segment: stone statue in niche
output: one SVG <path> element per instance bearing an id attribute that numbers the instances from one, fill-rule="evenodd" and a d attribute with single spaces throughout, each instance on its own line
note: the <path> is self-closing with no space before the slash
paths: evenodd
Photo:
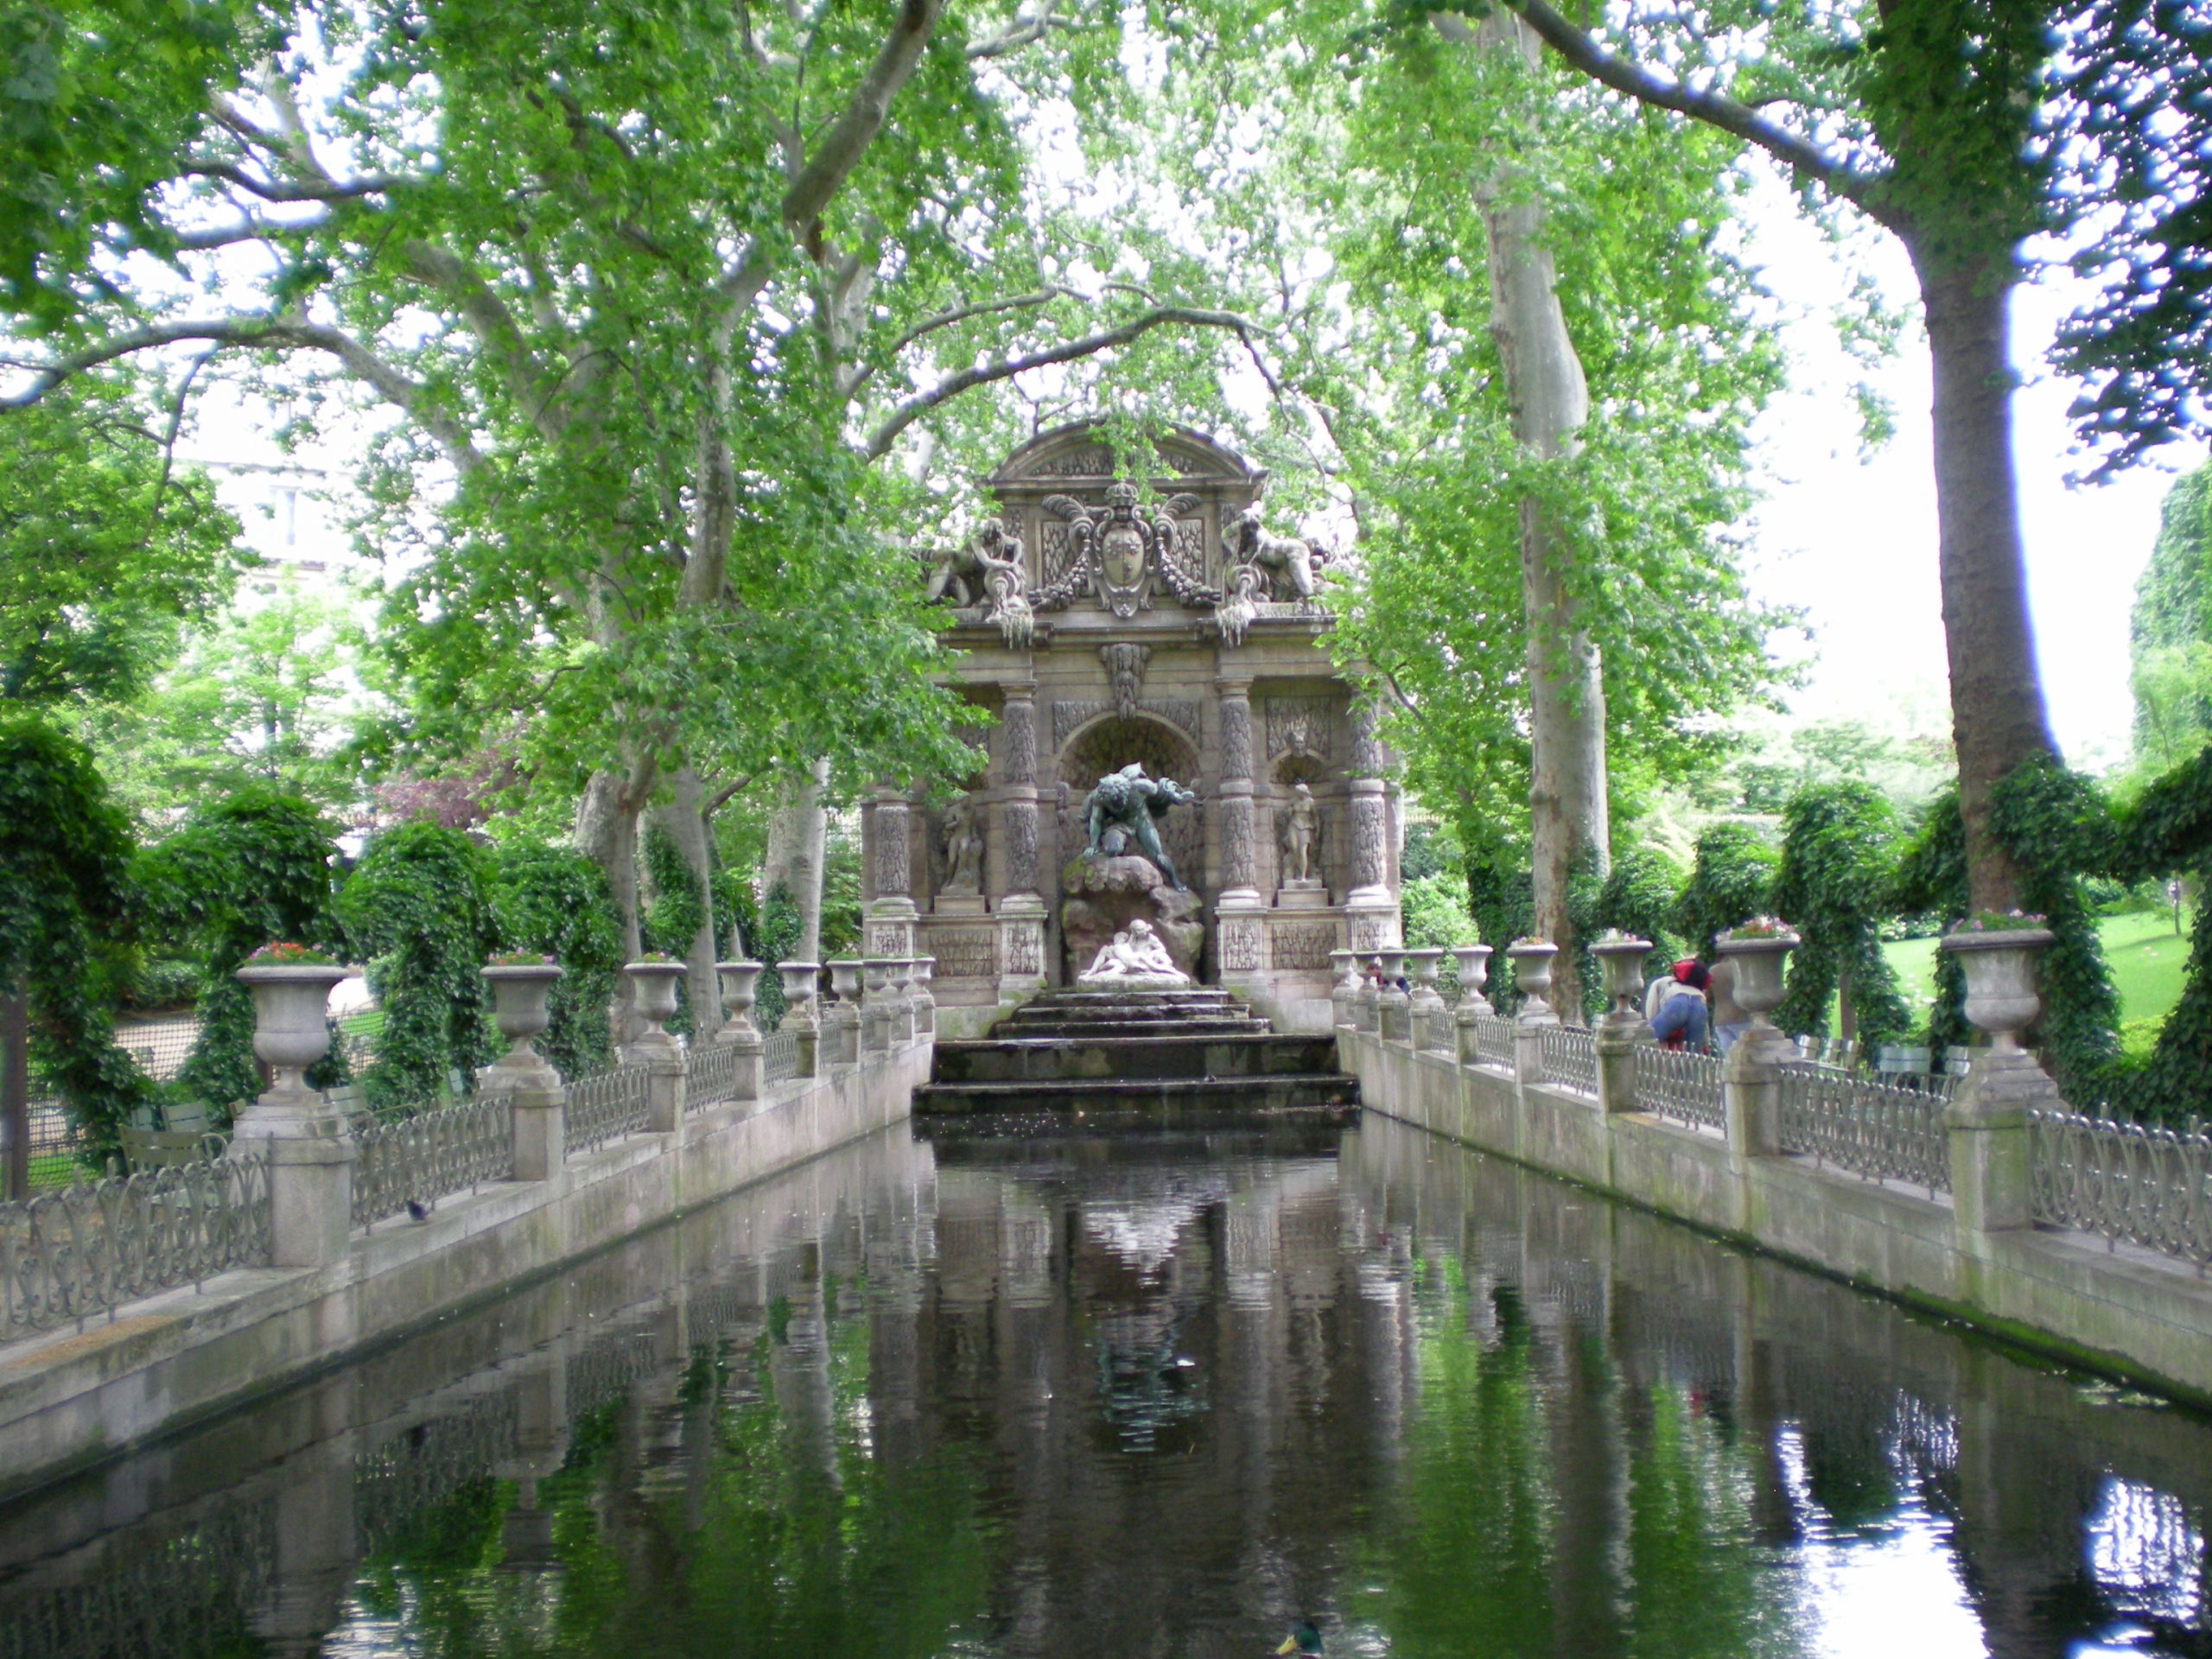
<path id="1" fill-rule="evenodd" d="M 986 841 L 968 797 L 957 797 L 947 812 L 944 830 L 944 854 L 946 874 L 940 893 L 958 895 L 974 895 L 981 893 Z"/>
<path id="2" fill-rule="evenodd" d="M 1304 886 L 1315 884 L 1320 833 L 1320 809 L 1307 784 L 1303 779 L 1294 784 L 1291 799 L 1282 816 L 1283 870 L 1285 885 Z"/>
<path id="3" fill-rule="evenodd" d="M 1027 647 L 1034 637 L 1034 614 L 1027 591 L 1026 553 L 1020 537 L 993 520 L 971 542 L 931 555 L 931 570 L 925 594 L 929 601 L 946 601 L 959 609 L 986 604 L 985 620 L 999 627 L 1009 649 Z"/>
<path id="4" fill-rule="evenodd" d="M 1142 763 L 1133 763 L 1102 779 L 1085 798 L 1084 815 L 1087 842 L 1085 857 L 1093 859 L 1122 857 L 1134 849 L 1150 861 L 1178 891 L 1185 886 L 1160 843 L 1157 823 L 1173 806 L 1196 804 L 1197 794 L 1168 779 L 1154 779 L 1146 776 Z"/>
<path id="5" fill-rule="evenodd" d="M 1110 988 L 1180 988 L 1193 982 L 1177 965 L 1161 940 L 1147 920 L 1137 917 L 1098 950 L 1089 969 L 1078 976 L 1078 984 Z"/>
<path id="6" fill-rule="evenodd" d="M 1325 553 L 1306 539 L 1273 535 L 1262 527 L 1258 506 L 1246 508 L 1230 528 L 1224 553 L 1231 571 L 1230 582 L 1251 595 L 1264 582 L 1267 598 L 1274 602 L 1310 600 L 1316 590 L 1318 568 L 1327 561 Z M 1236 578 L 1246 570 L 1254 573 L 1239 584 Z"/>

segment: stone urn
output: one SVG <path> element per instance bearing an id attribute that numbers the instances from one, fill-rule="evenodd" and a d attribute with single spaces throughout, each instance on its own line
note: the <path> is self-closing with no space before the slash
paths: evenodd
<path id="1" fill-rule="evenodd" d="M 327 1054 L 331 1039 L 326 1010 L 332 987 L 348 976 L 348 969 L 337 964 L 299 962 L 248 963 L 234 974 L 254 997 L 256 1022 L 252 1050 L 272 1071 L 270 1087 L 239 1116 L 240 1133 L 251 1134 L 254 1119 L 325 1117 L 337 1122 L 322 1096 L 307 1088 L 303 1074 Z"/>
<path id="2" fill-rule="evenodd" d="M 1442 1009 L 1445 1005 L 1437 987 L 1445 951 L 1440 948 L 1421 948 L 1405 952 L 1414 1009 L 1417 1015 Z"/>
<path id="3" fill-rule="evenodd" d="M 2037 986 L 2037 967 L 2041 954 L 2056 938 L 2048 928 L 2028 925 L 2011 929 L 1967 929 L 1946 935 L 1940 948 L 1956 955 L 1967 982 L 1964 1009 L 1969 1022 L 1990 1038 L 1993 1050 L 2010 1052 L 2024 1048 L 2019 1034 L 2032 1024 L 2042 1007 Z"/>
<path id="4" fill-rule="evenodd" d="M 1462 991 L 1459 1010 L 1462 1014 L 1487 1014 L 1493 1011 L 1484 992 L 1487 979 L 1488 963 L 1493 947 L 1478 944 L 1453 947 L 1452 952 L 1457 963 Z"/>
<path id="5" fill-rule="evenodd" d="M 1377 950 L 1375 958 L 1382 973 L 1383 991 L 1387 995 L 1395 991 L 1397 980 L 1404 976 L 1408 951 L 1402 947 L 1387 947 Z"/>
<path id="6" fill-rule="evenodd" d="M 1788 954 L 1800 944 L 1799 935 L 1787 930 L 1777 933 L 1743 938 L 1721 938 L 1716 944 L 1717 954 L 1735 965 L 1732 999 L 1751 1016 L 1755 1027 L 1767 1025 L 1767 1018 L 1780 1003 L 1785 995 L 1784 973 Z"/>
<path id="7" fill-rule="evenodd" d="M 1555 1021 L 1555 1015 L 1548 1001 L 1553 977 L 1553 963 L 1559 947 L 1548 941 L 1523 938 L 1507 946 L 1506 954 L 1514 965 L 1516 987 L 1524 996 L 1518 1015 L 1522 1019 L 1540 1021 Z"/>
<path id="8" fill-rule="evenodd" d="M 1643 966 L 1653 948 L 1651 941 L 1613 931 L 1601 937 L 1590 946 L 1600 966 L 1603 994 L 1609 1005 L 1601 1023 L 1617 1029 L 1637 1028 L 1644 1024 L 1641 1004 L 1643 988 Z"/>
<path id="9" fill-rule="evenodd" d="M 1330 960 L 1332 965 L 1332 995 L 1341 997 L 1356 995 L 1362 983 L 1357 963 L 1357 954 L 1348 949 L 1330 951 Z"/>
<path id="10" fill-rule="evenodd" d="M 683 963 L 645 960 L 627 963 L 622 970 L 630 988 L 630 1009 L 646 1027 L 638 1040 L 651 1046 L 675 1041 L 666 1029 L 667 1021 L 675 1015 L 678 984 L 686 971 Z"/>
<path id="11" fill-rule="evenodd" d="M 784 1024 L 790 1027 L 810 1029 L 817 1026 L 817 995 L 819 965 L 810 962 L 785 961 L 777 965 L 786 1003 Z"/>
<path id="12" fill-rule="evenodd" d="M 535 1050 L 532 1040 L 550 1026 L 549 995 L 564 970 L 552 963 L 492 963 L 480 971 L 493 996 L 494 1024 L 510 1047 L 497 1063 L 499 1069 L 508 1073 L 535 1076 L 551 1068 Z"/>
<path id="13" fill-rule="evenodd" d="M 827 965 L 830 975 L 830 988 L 836 1003 L 849 1007 L 857 1003 L 860 998 L 862 963 L 855 959 L 831 960 Z"/>
<path id="14" fill-rule="evenodd" d="M 752 1019 L 762 963 L 748 959 L 717 962 L 716 968 L 720 994 L 725 1013 L 724 1022 L 715 1039 L 717 1044 L 758 1044 L 762 1039 Z"/>

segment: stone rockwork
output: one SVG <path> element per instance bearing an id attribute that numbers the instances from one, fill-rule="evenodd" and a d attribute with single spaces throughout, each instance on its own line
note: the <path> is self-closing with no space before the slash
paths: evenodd
<path id="1" fill-rule="evenodd" d="M 1205 941 L 1201 898 L 1192 890 L 1175 888 L 1152 861 L 1136 855 L 1096 858 L 1077 857 L 1062 873 L 1063 903 L 1060 915 L 1061 934 L 1071 960 L 1088 964 L 1134 921 L 1144 920 L 1156 934 L 1179 972 L 1195 977 Z"/>

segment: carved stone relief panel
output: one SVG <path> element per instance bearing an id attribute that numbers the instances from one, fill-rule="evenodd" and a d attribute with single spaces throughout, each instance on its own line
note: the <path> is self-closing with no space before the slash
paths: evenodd
<path id="1" fill-rule="evenodd" d="M 1332 756 L 1335 703 L 1331 698 L 1306 696 L 1274 696 L 1265 698 L 1264 708 L 1267 753 L 1270 761 L 1285 754 L 1317 757 L 1325 763 Z"/>
<path id="2" fill-rule="evenodd" d="M 1063 749 L 1076 729 L 1101 715 L 1116 711 L 1111 701 L 1098 699 L 1081 699 L 1057 702 L 1052 705 L 1053 747 Z M 1140 700 L 1135 706 L 1137 710 L 1168 722 L 1196 743 L 1200 736 L 1201 704 L 1194 699 L 1154 698 Z"/>
<path id="3" fill-rule="evenodd" d="M 939 979 L 971 978 L 995 978 L 1000 971 L 997 930 L 991 928 L 933 929 L 926 934 L 928 949 L 936 958 L 935 976 Z"/>
<path id="4" fill-rule="evenodd" d="M 1255 920 L 1224 918 L 1219 925 L 1219 963 L 1224 971 L 1240 972 L 1256 972 L 1262 966 L 1261 924 Z"/>
<path id="5" fill-rule="evenodd" d="M 1311 922 L 1274 925 L 1270 931 L 1272 965 L 1278 969 L 1296 970 L 1327 969 L 1332 951 L 1336 949 L 1337 930 L 1334 922 Z"/>

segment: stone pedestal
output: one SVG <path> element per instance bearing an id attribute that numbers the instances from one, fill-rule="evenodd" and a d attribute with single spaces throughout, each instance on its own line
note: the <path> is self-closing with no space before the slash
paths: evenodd
<path id="1" fill-rule="evenodd" d="M 1457 1057 L 1461 1064 L 1473 1065 L 1480 1058 L 1476 1022 L 1478 1017 L 1494 1013 L 1484 991 L 1491 947 L 1477 944 L 1452 947 L 1452 953 L 1458 964 L 1462 997 L 1453 1014 L 1457 1035 Z"/>
<path id="2" fill-rule="evenodd" d="M 978 919 L 988 915 L 988 901 L 979 893 L 940 893 L 931 900 L 931 913 L 938 918 Z"/>
<path id="3" fill-rule="evenodd" d="M 1782 1151 L 1781 1114 L 1781 1066 L 1794 1056 L 1794 1047 L 1767 1018 L 1783 997 L 1787 955 L 1799 943 L 1796 936 L 1785 931 L 1762 938 L 1740 940 L 1722 939 L 1716 947 L 1720 956 L 1736 964 L 1734 999 L 1751 1018 L 1751 1027 L 1731 1050 L 1722 1067 L 1725 1125 L 1731 1152 L 1739 1158 L 1779 1156 Z"/>
<path id="4" fill-rule="evenodd" d="M 859 1007 L 862 964 L 858 960 L 842 959 L 829 963 L 834 1001 L 824 1009 L 821 1020 L 823 1052 L 827 1065 L 832 1068 L 856 1065 L 861 1052 L 861 1014 Z"/>
<path id="5" fill-rule="evenodd" d="M 1001 903 L 999 913 L 1000 963 L 999 1000 L 1002 1002 L 1018 1002 L 1035 995 L 1046 986 L 1045 931 L 1047 912 L 1043 899 L 1033 893 L 1009 893 Z"/>
<path id="6" fill-rule="evenodd" d="M 1377 997 L 1378 1035 L 1386 1042 L 1410 1043 L 1412 1039 L 1411 1014 L 1412 1000 L 1408 992 L 1397 988 L 1396 981 L 1403 976 L 1407 953 L 1401 949 L 1392 948 L 1377 951 L 1382 982 Z"/>
<path id="7" fill-rule="evenodd" d="M 913 1030 L 917 1039 L 934 1039 L 936 1027 L 936 1002 L 931 986 L 935 969 L 935 958 L 925 957 L 914 959 L 912 991 Z"/>
<path id="8" fill-rule="evenodd" d="M 1277 909 L 1289 911 L 1326 911 L 1332 903 L 1330 892 L 1325 884 L 1318 879 L 1308 878 L 1304 880 L 1292 879 L 1281 884 L 1276 891 L 1275 902 Z"/>
<path id="9" fill-rule="evenodd" d="M 785 1012 L 781 1029 L 793 1033 L 797 1052 L 797 1076 L 804 1078 L 820 1075 L 820 1025 L 817 1007 L 817 963 L 787 960 L 778 966 L 785 999 Z"/>
<path id="10" fill-rule="evenodd" d="M 1971 1023 L 1991 1038 L 1990 1046 L 1977 1051 L 1965 1080 L 1946 1113 L 1956 1225 L 1963 1242 L 1992 1232 L 2024 1229 L 2033 1225 L 2030 1112 L 2068 1109 L 2056 1086 L 2019 1041 L 2041 1009 L 2037 981 L 2037 959 L 2056 936 L 2040 926 L 1955 933 L 1943 939 L 1942 948 L 1959 957 L 1967 979 L 1966 1013 Z"/>
<path id="11" fill-rule="evenodd" d="M 623 971 L 631 982 L 631 1006 L 643 1021 L 643 1028 L 619 1053 L 622 1065 L 643 1065 L 649 1070 L 647 1130 L 670 1134 L 680 1128 L 684 1109 L 685 1054 L 682 1040 L 665 1029 L 664 1022 L 675 1011 L 675 983 L 683 971 L 681 964 L 640 962 L 626 964 Z"/>
<path id="12" fill-rule="evenodd" d="M 565 1088 L 556 1076 L 550 1082 L 519 1082 L 509 1090 L 514 1178 L 524 1182 L 550 1179 L 565 1162 Z"/>
<path id="13" fill-rule="evenodd" d="M 867 959 L 861 964 L 863 991 L 861 1010 L 863 1055 L 885 1053 L 891 1045 L 893 1014 L 889 962 L 880 959 Z"/>

